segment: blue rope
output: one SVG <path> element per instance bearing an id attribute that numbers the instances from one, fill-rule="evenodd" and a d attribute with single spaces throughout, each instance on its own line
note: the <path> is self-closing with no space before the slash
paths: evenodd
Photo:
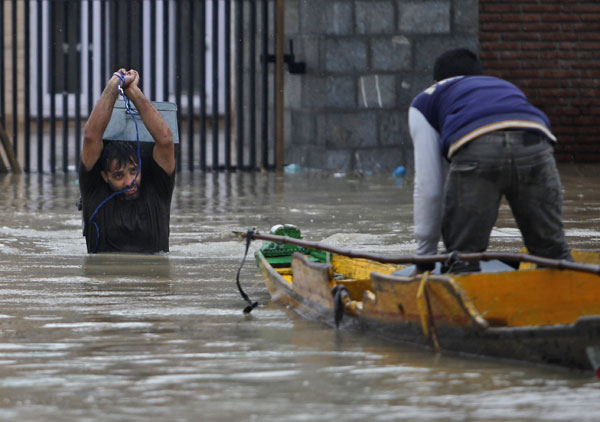
<path id="1" fill-rule="evenodd" d="M 139 137 L 139 132 L 137 120 L 131 108 L 130 102 L 123 89 L 125 82 L 125 77 L 120 73 L 115 72 L 112 76 L 117 76 L 120 80 L 121 84 L 117 86 L 119 93 L 122 97 L 125 104 L 126 111 L 133 119 L 135 125 L 136 133 L 138 168 L 137 172 L 131 184 L 125 188 L 118 191 L 114 192 L 101 202 L 96 208 L 88 221 L 96 227 L 96 242 L 95 247 L 92 253 L 96 253 L 99 245 L 100 237 L 100 232 L 98 224 L 94 220 L 101 207 L 103 206 L 113 198 L 118 195 L 126 191 L 134 186 L 141 171 L 142 166 L 141 155 L 141 145 Z"/>

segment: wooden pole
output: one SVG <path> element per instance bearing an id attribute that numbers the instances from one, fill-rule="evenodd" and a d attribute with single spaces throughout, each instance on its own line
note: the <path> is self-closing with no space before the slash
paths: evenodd
<path id="1" fill-rule="evenodd" d="M 235 234 L 245 237 L 251 233 L 252 239 L 266 240 L 278 243 L 292 244 L 298 246 L 326 251 L 353 258 L 360 258 L 367 259 L 384 263 L 399 264 L 428 263 L 443 262 L 453 259 L 464 261 L 478 261 L 501 260 L 520 262 L 527 262 L 551 268 L 573 270 L 600 275 L 600 265 L 577 263 L 569 261 L 546 258 L 520 253 L 489 252 L 473 253 L 439 254 L 435 255 L 407 256 L 387 256 L 364 252 L 355 251 L 348 249 L 336 247 L 319 242 L 314 242 L 282 236 L 274 235 L 267 235 L 256 232 L 243 233 L 234 231 Z"/>
<path id="2" fill-rule="evenodd" d="M 284 68 L 284 0 L 276 0 L 276 7 L 276 76 L 275 74 L 276 82 L 275 122 L 276 132 L 275 137 L 276 145 L 276 169 L 277 173 L 283 173 L 284 157 Z"/>
<path id="3" fill-rule="evenodd" d="M 4 128 L 0 122 L 0 137 L 4 151 L 5 152 L 10 164 L 12 172 L 17 174 L 21 173 L 21 168 L 19 163 L 15 155 L 13 147 L 11 142 Z"/>

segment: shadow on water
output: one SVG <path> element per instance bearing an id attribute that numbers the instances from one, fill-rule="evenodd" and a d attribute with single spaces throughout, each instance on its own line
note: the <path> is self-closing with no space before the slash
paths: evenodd
<path id="1" fill-rule="evenodd" d="M 276 223 L 292 223 L 301 228 L 305 238 L 377 253 L 408 254 L 415 252 L 412 236 L 412 181 L 384 175 L 338 175 L 315 172 L 282 175 L 254 173 L 180 173 L 177 178 L 172 207 L 170 253 L 163 255 L 87 255 L 81 231 L 81 216 L 75 205 L 79 195 L 76 175 L 0 175 L 0 421 L 155 421 L 172 420 L 329 421 L 337 418 L 350 421 L 481 421 L 594 420 L 600 408 L 600 385 L 587 375 L 513 363 L 444 355 L 385 340 L 353 329 L 336 330 L 325 324 L 307 321 L 271 302 L 250 255 L 242 271 L 243 286 L 261 304 L 249 317 L 241 313 L 245 305 L 235 286 L 235 276 L 244 251 L 244 244 L 230 232 L 255 227 L 265 232 Z M 566 237 L 572 246 L 597 249 L 600 236 L 600 192 L 597 188 L 600 166 L 561 165 L 565 193 L 564 210 Z M 523 246 L 507 205 L 503 204 L 491 241 L 491 250 L 514 250 Z"/>

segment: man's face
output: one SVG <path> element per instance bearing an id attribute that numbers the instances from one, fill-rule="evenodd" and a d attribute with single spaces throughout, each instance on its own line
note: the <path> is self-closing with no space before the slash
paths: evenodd
<path id="1" fill-rule="evenodd" d="M 131 185 L 138 171 L 138 167 L 137 163 L 130 161 L 121 167 L 118 167 L 116 159 L 112 161 L 110 166 L 110 170 L 106 172 L 102 169 L 101 173 L 103 178 L 113 191 L 119 191 L 126 188 Z M 141 171 L 135 182 L 135 185 L 123 192 L 122 197 L 129 200 L 139 198 L 139 189 L 141 181 Z"/>

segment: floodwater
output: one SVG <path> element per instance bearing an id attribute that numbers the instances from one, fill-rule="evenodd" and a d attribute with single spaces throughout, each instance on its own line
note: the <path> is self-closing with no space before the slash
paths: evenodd
<path id="1" fill-rule="evenodd" d="M 235 286 L 235 276 L 244 252 L 244 242 L 232 238 L 231 231 L 255 227 L 265 232 L 276 223 L 293 223 L 302 229 L 305 238 L 373 252 L 396 254 L 412 254 L 412 182 L 385 175 L 342 175 L 307 172 L 289 174 L 183 173 L 178 176 L 172 209 L 170 254 L 159 256 L 125 255 L 86 255 L 80 215 L 75 206 L 78 195 L 76 175 L 0 175 L 0 421 L 236 421 L 593 421 L 600 415 L 600 383 L 590 374 L 502 361 L 446 355 L 387 341 L 368 334 L 303 320 L 291 312 L 270 302 L 250 253 L 241 273 L 243 287 L 261 305 L 248 316 L 241 313 L 245 305 Z M 573 247 L 598 249 L 600 238 L 600 166 L 560 166 L 565 190 L 565 223 L 567 238 Z M 514 250 L 522 245 L 508 208 L 504 205 L 491 241 L 491 250 Z"/>

